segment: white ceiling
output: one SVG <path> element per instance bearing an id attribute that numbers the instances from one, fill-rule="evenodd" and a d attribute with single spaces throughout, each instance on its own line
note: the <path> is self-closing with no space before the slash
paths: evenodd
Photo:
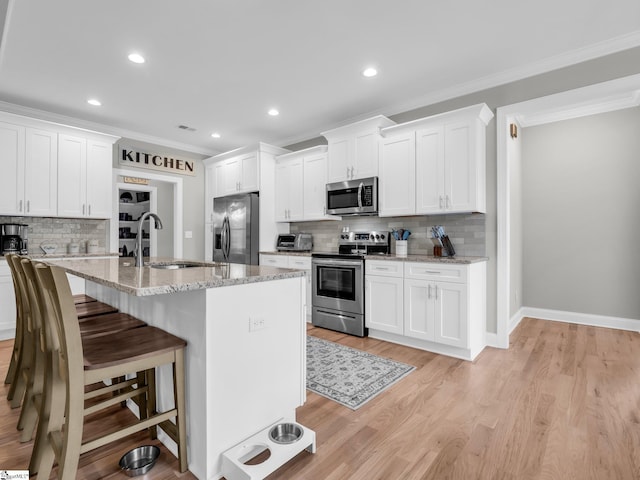
<path id="1" fill-rule="evenodd" d="M 524 2 L 509 0 L 460 0 L 435 2 L 428 0 L 56 0 L 0 0 L 0 5 L 10 1 L 0 52 L 0 101 L 20 105 L 109 127 L 112 131 L 129 132 L 127 136 L 202 153 L 222 152 L 258 141 L 283 145 L 318 136 L 321 131 L 379 113 L 390 115 L 421 106 L 476 85 L 488 86 L 640 44 L 640 2 L 636 0 L 543 0 Z M 141 52 L 148 62 L 137 66 L 126 59 L 131 51 Z M 359 72 L 371 64 L 378 68 L 379 76 L 365 79 Z M 104 104 L 94 108 L 85 102 L 93 96 Z M 276 106 L 282 114 L 271 118 L 266 111 Z M 178 124 L 196 128 L 195 132 L 179 130 Z M 223 137 L 216 140 L 209 135 L 216 130 Z"/>

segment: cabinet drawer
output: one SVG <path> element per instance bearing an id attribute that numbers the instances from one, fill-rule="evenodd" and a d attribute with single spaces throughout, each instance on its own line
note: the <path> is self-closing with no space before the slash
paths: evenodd
<path id="1" fill-rule="evenodd" d="M 311 257 L 293 256 L 288 256 L 288 267 L 290 268 L 306 270 L 311 270 Z"/>
<path id="2" fill-rule="evenodd" d="M 263 265 L 276 267 L 283 268 L 288 268 L 288 257 L 284 255 L 260 255 L 260 264 Z"/>
<path id="3" fill-rule="evenodd" d="M 404 272 L 404 262 L 372 260 L 365 260 L 365 275 L 373 275 L 395 277 L 402 277 Z"/>
<path id="4" fill-rule="evenodd" d="M 467 281 L 467 267 L 463 265 L 440 264 L 416 262 L 405 262 L 405 278 L 456 282 L 463 283 Z"/>

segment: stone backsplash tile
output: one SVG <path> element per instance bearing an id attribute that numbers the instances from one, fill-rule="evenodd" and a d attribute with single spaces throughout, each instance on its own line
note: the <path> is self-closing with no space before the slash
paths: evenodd
<path id="1" fill-rule="evenodd" d="M 343 227 L 348 227 L 350 231 L 389 230 L 403 228 L 412 232 L 408 242 L 408 253 L 419 255 L 433 255 L 433 243 L 427 235 L 433 225 L 441 225 L 451 240 L 458 255 L 465 256 L 486 256 L 485 235 L 485 214 L 452 214 L 447 215 L 395 217 L 358 216 L 354 217 L 343 217 L 343 221 L 324 221 L 291 223 L 290 228 L 291 233 L 307 232 L 312 234 L 314 242 L 313 251 L 338 251 L 338 237 Z M 392 253 L 395 252 L 395 243 L 392 239 L 391 244 Z"/>
<path id="2" fill-rule="evenodd" d="M 41 253 L 40 247 L 41 243 L 53 243 L 58 246 L 57 253 L 66 253 L 67 244 L 73 241 L 80 244 L 80 253 L 86 252 L 86 242 L 90 240 L 97 240 L 99 245 L 99 252 L 104 252 L 107 240 L 108 230 L 108 220 L 86 219 L 52 218 L 34 217 L 16 217 L 0 216 L 0 223 L 19 223 L 28 225 L 28 245 L 29 253 Z"/>

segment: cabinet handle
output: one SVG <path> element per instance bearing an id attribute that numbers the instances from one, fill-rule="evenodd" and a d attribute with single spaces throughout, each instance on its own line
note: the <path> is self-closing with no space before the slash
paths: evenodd
<path id="1" fill-rule="evenodd" d="M 352 165 L 351 170 L 351 179 L 353 179 L 354 175 L 354 168 Z"/>
<path id="2" fill-rule="evenodd" d="M 437 285 L 434 286 L 435 294 L 435 300 L 438 300 L 438 289 Z"/>
<path id="3" fill-rule="evenodd" d="M 447 195 L 445 196 L 446 202 L 445 200 L 445 205 L 447 209 L 450 208 L 450 202 L 449 195 Z"/>
<path id="4" fill-rule="evenodd" d="M 90 217 L 91 213 L 91 204 L 89 204 L 88 207 L 88 214 Z"/>
<path id="5" fill-rule="evenodd" d="M 438 274 L 438 275 L 442 273 L 439 271 L 432 271 L 426 270 L 422 273 L 429 274 Z"/>
<path id="6" fill-rule="evenodd" d="M 23 206 L 23 200 L 20 200 L 19 202 L 19 206 L 18 211 L 21 212 L 22 212 Z"/>
<path id="7" fill-rule="evenodd" d="M 432 298 L 431 297 L 431 284 L 428 284 L 428 299 Z"/>
<path id="8" fill-rule="evenodd" d="M 26 205 L 26 211 L 27 213 L 30 212 L 30 200 L 27 200 Z"/>
<path id="9" fill-rule="evenodd" d="M 442 209 L 443 207 L 443 197 L 441 194 L 439 197 L 439 208 Z"/>
<path id="10" fill-rule="evenodd" d="M 85 204 L 83 204 L 82 207 L 82 215 L 85 215 Z"/>
<path id="11" fill-rule="evenodd" d="M 375 267 L 374 266 L 375 270 L 387 271 L 390 269 L 387 267 Z"/>

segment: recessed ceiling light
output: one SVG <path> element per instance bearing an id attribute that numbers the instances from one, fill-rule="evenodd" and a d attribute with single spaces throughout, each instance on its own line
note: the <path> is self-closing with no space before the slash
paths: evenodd
<path id="1" fill-rule="evenodd" d="M 137 53 L 132 53 L 128 55 L 128 58 L 131 62 L 139 64 L 145 63 L 145 60 L 143 56 Z"/>
<path id="2" fill-rule="evenodd" d="M 378 73 L 376 69 L 372 67 L 369 67 L 364 70 L 363 69 L 362 75 L 366 77 L 373 77 L 377 75 L 377 73 Z"/>
<path id="3" fill-rule="evenodd" d="M 277 116 L 279 115 L 279 111 L 275 108 L 271 108 L 268 112 L 269 115 L 272 116 Z"/>
<path id="4" fill-rule="evenodd" d="M 91 105 L 96 106 L 100 106 L 102 105 L 100 101 L 96 99 L 90 99 L 86 101 Z"/>
<path id="5" fill-rule="evenodd" d="M 219 133 L 215 132 L 211 134 L 211 137 L 217 139 L 218 139 L 222 136 Z"/>

